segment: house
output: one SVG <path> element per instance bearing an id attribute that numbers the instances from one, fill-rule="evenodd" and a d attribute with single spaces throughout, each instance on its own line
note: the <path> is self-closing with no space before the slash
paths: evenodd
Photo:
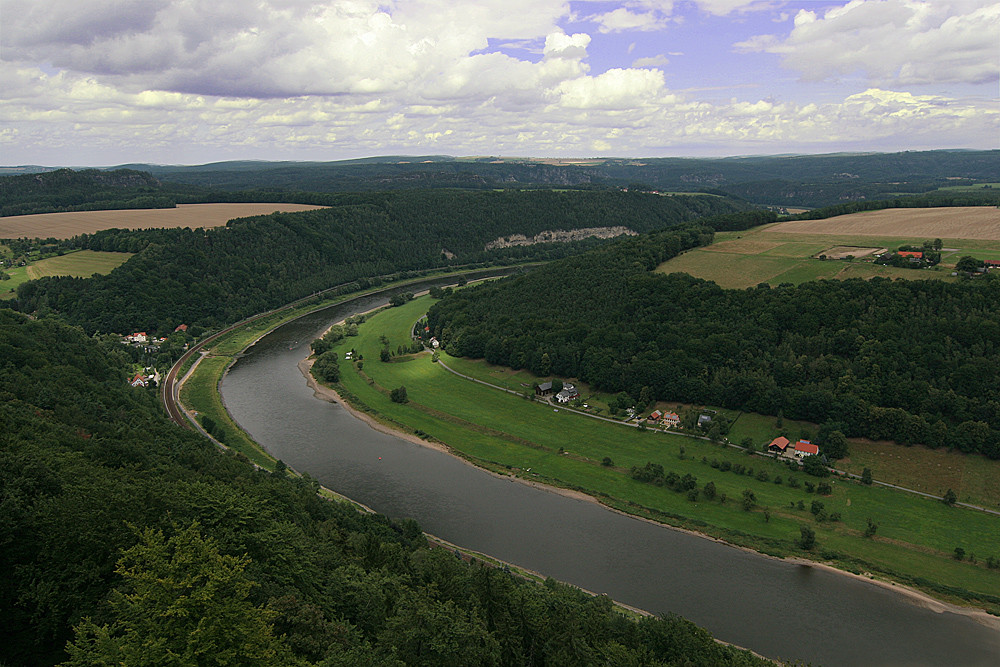
<path id="1" fill-rule="evenodd" d="M 535 389 L 536 395 L 542 396 L 546 396 L 552 393 L 553 389 L 551 380 L 547 382 L 536 385 Z"/>
<path id="2" fill-rule="evenodd" d="M 435 338 L 437 337 L 431 337 L 429 341 L 433 349 L 438 349 L 440 345 L 440 342 Z"/>
<path id="3" fill-rule="evenodd" d="M 800 440 L 794 444 L 794 457 L 801 459 L 807 456 L 816 455 L 819 453 L 818 446 L 806 440 Z"/>
<path id="4" fill-rule="evenodd" d="M 923 251 L 898 251 L 898 255 L 901 257 L 913 258 L 918 259 L 923 259 Z"/>
<path id="5" fill-rule="evenodd" d="M 189 326 L 185 324 L 181 324 L 176 327 L 174 331 L 175 333 L 182 332 L 186 332 Z"/>
<path id="6" fill-rule="evenodd" d="M 709 427 L 712 421 L 712 416 L 708 414 L 701 414 L 698 419 L 697 425 L 700 427 Z"/>
<path id="7" fill-rule="evenodd" d="M 653 411 L 648 418 L 647 417 L 648 421 L 655 422 L 659 421 L 663 416 L 662 412 L 658 410 Z"/>
<path id="8" fill-rule="evenodd" d="M 556 396 L 556 401 L 560 403 L 566 403 L 580 396 L 574 385 L 566 383 L 561 391 Z"/>
<path id="9" fill-rule="evenodd" d="M 148 336 L 146 332 L 138 332 L 125 336 L 126 342 L 143 344 L 148 341 Z"/>
<path id="10" fill-rule="evenodd" d="M 134 378 L 130 382 L 131 387 L 146 387 L 148 383 L 145 377 L 142 373 L 137 373 Z"/>
<path id="11" fill-rule="evenodd" d="M 790 441 L 781 435 L 773 440 L 769 444 L 767 448 L 769 452 L 773 452 L 780 456 L 786 454 Z"/>
<path id="12" fill-rule="evenodd" d="M 985 268 L 989 269 L 996 268 L 1000 268 L 1000 260 L 983 260 Z"/>
<path id="13" fill-rule="evenodd" d="M 678 414 L 672 412 L 664 413 L 662 421 L 666 426 L 671 427 L 678 427 L 680 424 L 680 418 Z"/>

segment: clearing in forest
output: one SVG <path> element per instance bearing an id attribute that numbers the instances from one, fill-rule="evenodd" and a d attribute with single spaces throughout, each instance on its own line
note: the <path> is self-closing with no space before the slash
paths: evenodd
<path id="1" fill-rule="evenodd" d="M 2 217 L 0 221 L 0 238 L 47 238 L 66 239 L 84 233 L 90 234 L 105 229 L 115 228 L 128 229 L 173 228 L 179 227 L 204 228 L 224 226 L 230 219 L 282 212 L 294 212 L 324 208 L 319 206 L 279 203 L 212 203 L 208 204 L 180 204 L 176 208 L 158 209 L 134 209 L 52 213 Z"/>

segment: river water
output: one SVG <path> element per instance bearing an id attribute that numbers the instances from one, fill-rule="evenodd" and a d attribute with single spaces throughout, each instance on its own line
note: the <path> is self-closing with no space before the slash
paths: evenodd
<path id="1" fill-rule="evenodd" d="M 234 419 L 272 454 L 326 486 L 393 518 L 414 517 L 425 531 L 455 543 L 655 613 L 677 613 L 710 630 L 717 637 L 771 657 L 823 665 L 969 665 L 1000 666 L 1000 632 L 964 615 L 931 610 L 892 590 L 815 567 L 786 563 L 612 512 L 594 503 L 575 499 L 491 475 L 453 457 L 374 430 L 339 406 L 317 399 L 296 366 L 309 352 L 309 342 L 334 322 L 385 303 L 387 294 L 361 299 L 290 322 L 258 341 L 232 368 L 221 385 L 223 398 Z"/>

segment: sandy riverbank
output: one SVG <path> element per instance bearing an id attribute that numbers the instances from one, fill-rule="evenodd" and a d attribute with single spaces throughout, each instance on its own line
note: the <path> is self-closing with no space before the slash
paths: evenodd
<path id="1" fill-rule="evenodd" d="M 1000 618 L 992 615 L 982 609 L 961 606 L 939 600 L 919 590 L 897 583 L 850 572 L 822 563 L 801 558 L 778 558 L 727 542 L 722 539 L 687 529 L 676 527 L 609 507 L 591 495 L 578 491 L 553 486 L 511 475 L 504 475 L 479 467 L 443 443 L 425 440 L 377 421 L 372 415 L 359 411 L 342 398 L 334 389 L 318 384 L 310 372 L 312 359 L 307 358 L 299 362 L 298 366 L 317 399 L 340 404 L 353 416 L 375 430 L 421 446 L 437 450 L 455 457 L 468 465 L 476 467 L 492 475 L 568 497 L 598 504 L 605 508 L 632 518 L 652 523 L 671 530 L 676 530 L 765 557 L 810 567 L 814 567 L 876 585 L 904 595 L 914 604 L 938 613 L 954 613 L 968 616 L 987 627 L 1000 631 Z"/>

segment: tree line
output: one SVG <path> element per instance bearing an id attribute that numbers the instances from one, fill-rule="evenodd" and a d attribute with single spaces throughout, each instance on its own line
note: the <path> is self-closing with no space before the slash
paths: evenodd
<path id="1" fill-rule="evenodd" d="M 576 377 L 607 393 L 711 405 L 814 422 L 847 435 L 948 447 L 1000 459 L 1000 403 L 994 382 L 1000 369 L 1000 277 L 956 283 L 937 281 L 844 280 L 731 290 L 682 274 L 650 273 L 663 259 L 699 241 L 697 228 L 686 227 L 629 239 L 541 267 L 527 274 L 456 292 L 430 308 L 427 322 L 449 353 L 530 370 L 540 376 Z"/>
<path id="2" fill-rule="evenodd" d="M 117 664 L 353 666 L 642 664 L 651 665 L 765 665 L 750 653 L 715 643 L 707 632 L 676 616 L 633 621 L 612 608 L 611 602 L 553 582 L 529 583 L 500 568 L 466 562 L 447 549 L 430 548 L 415 522 L 362 514 L 348 504 L 320 499 L 313 479 L 290 476 L 280 461 L 273 472 L 255 469 L 242 456 L 220 453 L 204 439 L 167 421 L 152 390 L 127 386 L 132 364 L 117 344 L 102 342 L 52 318 L 31 319 L 7 309 L 0 309 L 0 560 L 6 583 L 0 589 L 0 639 L 5 663 L 30 666 Z"/>

